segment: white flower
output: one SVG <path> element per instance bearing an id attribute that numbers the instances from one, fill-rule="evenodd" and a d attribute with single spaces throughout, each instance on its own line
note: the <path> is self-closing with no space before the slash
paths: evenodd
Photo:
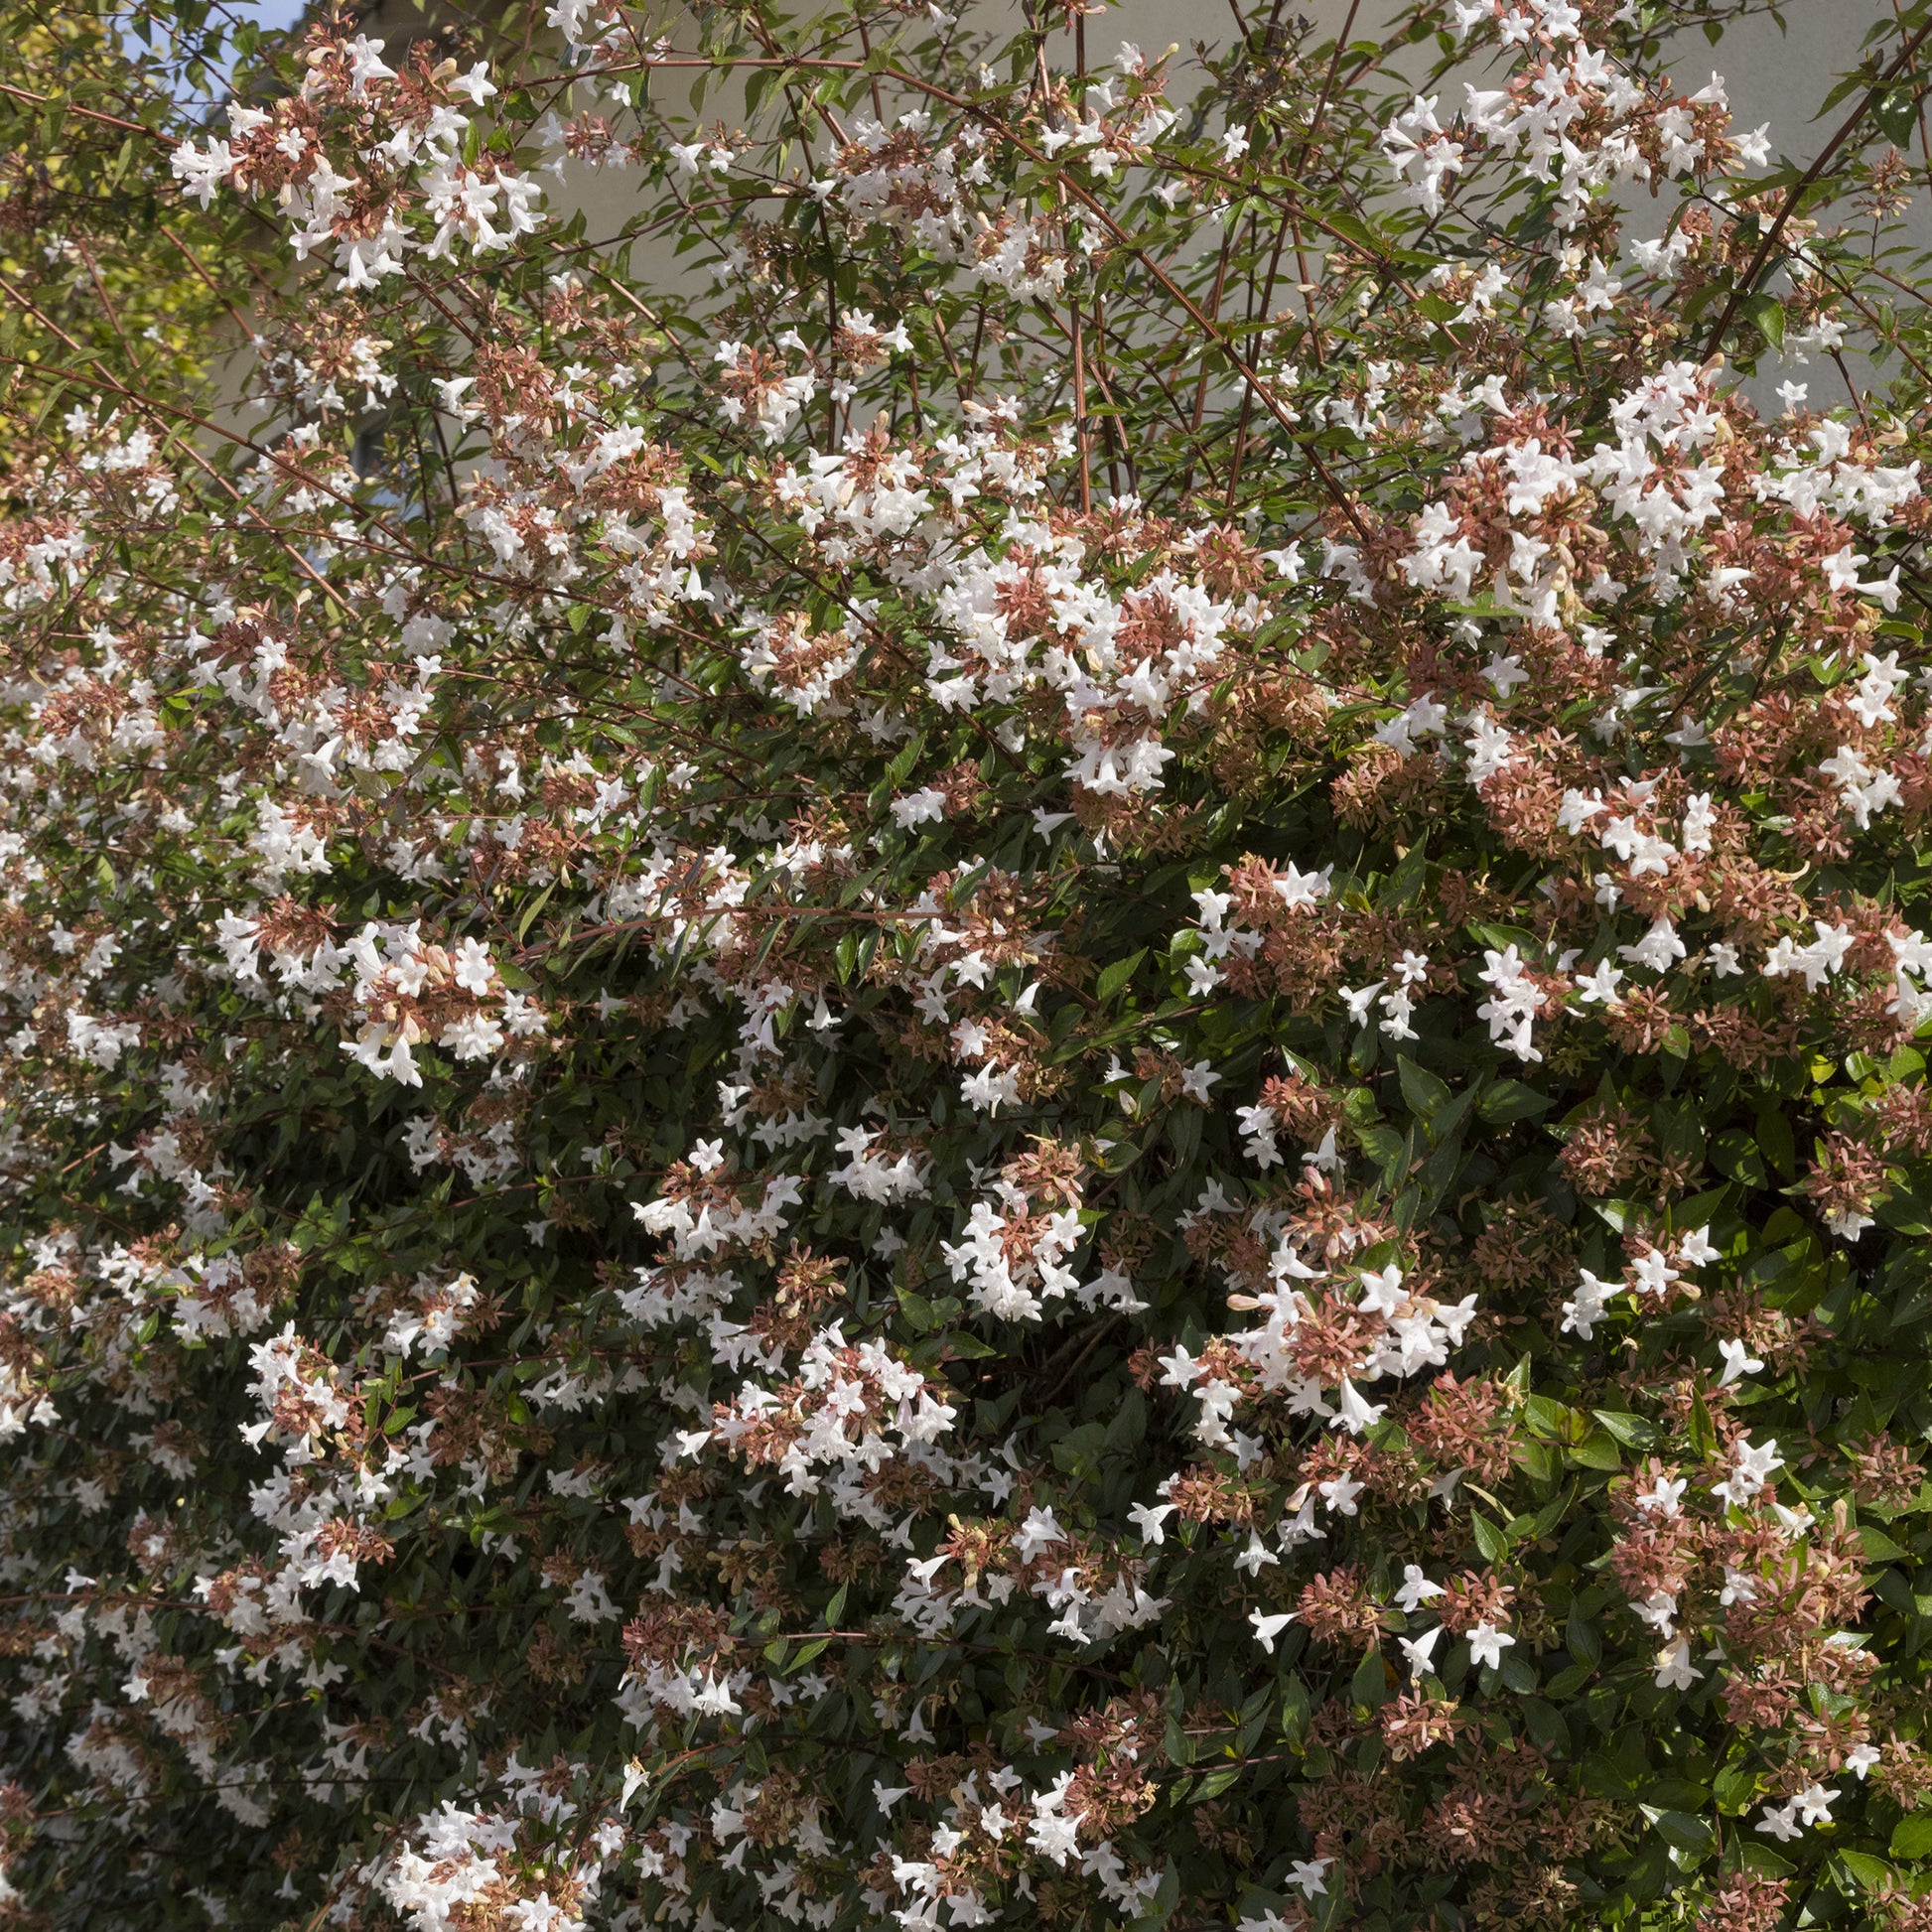
<path id="1" fill-rule="evenodd" d="M 1213 1070 L 1209 1061 L 1202 1059 L 1194 1062 L 1182 1071 L 1182 1091 L 1184 1096 L 1195 1100 L 1204 1105 L 1208 1104 L 1210 1097 L 1209 1088 L 1221 1080 L 1221 1075 Z"/>
<path id="2" fill-rule="evenodd" d="M 499 1026 L 485 1014 L 478 1013 L 453 1022 L 445 1028 L 439 1037 L 439 1043 L 451 1049 L 458 1060 L 467 1061 L 488 1057 L 503 1047 L 505 1036 Z"/>
<path id="3" fill-rule="evenodd" d="M 467 74 L 459 74 L 448 82 L 451 91 L 464 93 L 474 105 L 480 106 L 500 90 L 489 80 L 486 63 L 477 62 Z"/>
<path id="4" fill-rule="evenodd" d="M 1159 1386 L 1189 1390 L 1206 1372 L 1201 1363 L 1190 1356 L 1184 1344 L 1177 1343 L 1170 1356 L 1156 1357 L 1157 1363 L 1165 1372 L 1160 1379 Z"/>
<path id="5" fill-rule="evenodd" d="M 1708 1223 L 1682 1237 L 1678 1245 L 1679 1259 L 1693 1266 L 1704 1266 L 1720 1259 L 1720 1251 L 1710 1242 Z"/>
<path id="6" fill-rule="evenodd" d="M 1381 1419 L 1385 1411 L 1385 1405 L 1370 1405 L 1363 1399 L 1350 1380 L 1343 1378 L 1337 1399 L 1337 1415 L 1342 1425 L 1352 1435 L 1358 1436 Z"/>
<path id="7" fill-rule="evenodd" d="M 1687 957 L 1687 950 L 1672 921 L 1661 914 L 1638 943 L 1618 947 L 1619 956 L 1631 963 L 1639 964 L 1658 974 L 1667 971 L 1673 962 Z"/>
<path id="8" fill-rule="evenodd" d="M 961 1082 L 961 1096 L 967 1103 L 978 1111 L 996 1115 L 1003 1106 L 1017 1104 L 1020 1098 L 1017 1073 L 1011 1069 L 1002 1069 L 989 1062 Z"/>
<path id="9" fill-rule="evenodd" d="M 1502 1649 L 1516 1645 L 1517 1638 L 1485 1620 L 1474 1625 L 1466 1634 L 1472 1661 L 1478 1665 L 1499 1668 L 1502 1660 Z"/>
<path id="10" fill-rule="evenodd" d="M 1405 1613 L 1413 1614 L 1425 1602 L 1444 1593 L 1444 1587 L 1429 1580 L 1419 1565 L 1405 1564 L 1402 1584 L 1396 1593 L 1395 1601 Z"/>
<path id="11" fill-rule="evenodd" d="M 1485 966 L 1477 978 L 1492 989 L 1491 997 L 1477 1007 L 1477 1017 L 1488 1021 L 1491 1042 L 1507 1045 L 1521 1060 L 1540 1061 L 1543 1056 L 1531 1041 L 1532 1022 L 1549 998 L 1529 975 L 1516 945 L 1510 944 L 1502 951 L 1484 950 Z"/>
<path id="12" fill-rule="evenodd" d="M 1317 874 L 1305 874 L 1291 861 L 1274 883 L 1276 891 L 1291 910 L 1307 909 L 1328 895 L 1332 867 L 1325 867 Z"/>
<path id="13" fill-rule="evenodd" d="M 1364 1492 L 1365 1484 L 1345 1475 L 1339 1475 L 1334 1478 L 1322 1481 L 1317 1486 L 1317 1491 L 1330 1511 L 1351 1518 L 1358 1513 L 1357 1498 Z"/>
<path id="14" fill-rule="evenodd" d="M 1403 1278 L 1399 1269 L 1392 1262 L 1379 1272 L 1364 1274 L 1361 1281 L 1362 1291 L 1359 1307 L 1366 1313 L 1393 1314 L 1408 1298 L 1402 1288 Z"/>
<path id="15" fill-rule="evenodd" d="M 1421 1677 L 1433 1668 L 1433 1650 L 1443 1634 L 1443 1626 L 1438 1625 L 1417 1639 L 1403 1637 L 1398 1639 L 1410 1666 L 1412 1677 Z"/>
<path id="16" fill-rule="evenodd" d="M 1680 1279 L 1679 1271 L 1671 1267 L 1662 1251 L 1651 1248 L 1629 1265 L 1630 1287 L 1633 1295 L 1652 1295 L 1663 1297 L 1670 1285 Z"/>
<path id="17" fill-rule="evenodd" d="M 1600 1280 L 1587 1269 L 1583 1269 L 1579 1286 L 1573 1298 L 1563 1305 L 1564 1319 L 1560 1331 L 1576 1333 L 1586 1340 L 1592 1339 L 1594 1324 L 1606 1313 L 1611 1298 L 1620 1291 L 1620 1284 Z"/>
<path id="18" fill-rule="evenodd" d="M 902 829 L 909 829 L 917 824 L 942 821 L 947 800 L 944 793 L 929 787 L 892 800 L 890 809 L 897 824 Z"/>
<path id="19" fill-rule="evenodd" d="M 1248 1619 L 1253 1627 L 1257 1638 L 1266 1653 L 1273 1656 L 1275 1648 L 1275 1640 L 1294 1619 L 1295 1612 L 1265 1614 L 1258 1610 L 1250 1612 Z"/>
<path id="20" fill-rule="evenodd" d="M 1680 1634 L 1656 1653 L 1656 1687 L 1687 1691 L 1704 1676 L 1691 1664 L 1689 1638 Z"/>
<path id="21" fill-rule="evenodd" d="M 1249 1545 L 1234 1559 L 1235 1568 L 1246 1571 L 1250 1576 L 1257 1576 L 1262 1566 L 1279 1566 L 1280 1558 L 1266 1548 L 1261 1542 L 1257 1533 L 1251 1528 Z"/>
<path id="22" fill-rule="evenodd" d="M 1375 997 L 1386 983 L 1378 979 L 1357 990 L 1342 985 L 1337 991 L 1347 1011 L 1351 1023 L 1359 1026 L 1367 1022 L 1370 1007 Z"/>
<path id="23" fill-rule="evenodd" d="M 1837 1788 L 1827 1789 L 1814 1782 L 1796 1795 L 1794 1801 L 1802 1823 L 1808 1827 L 1832 1822 L 1830 1806 L 1841 1794 Z"/>
<path id="24" fill-rule="evenodd" d="M 1724 1585 L 1720 1592 L 1719 1601 L 1721 1607 L 1728 1607 L 1734 1603 L 1752 1604 L 1756 1601 L 1757 1582 L 1745 1573 L 1725 1564 Z"/>
<path id="25" fill-rule="evenodd" d="M 1764 1367 L 1763 1361 L 1750 1355 L 1744 1341 L 1725 1338 L 1720 1341 L 1719 1346 L 1724 1365 L 1719 1381 L 1719 1387 L 1726 1386 L 1745 1375 L 1756 1373 Z"/>
<path id="26" fill-rule="evenodd" d="M 1028 1562 L 1051 1544 L 1065 1540 L 1065 1532 L 1057 1523 L 1050 1507 L 1043 1510 L 1035 1507 L 1031 1509 L 1015 1541 L 1015 1549 L 1022 1562 Z"/>
<path id="27" fill-rule="evenodd" d="M 1626 974 L 1604 958 L 1589 976 L 1576 975 L 1575 982 L 1584 1003 L 1601 1003 L 1608 1007 L 1619 1006 L 1622 1002 L 1617 988 Z"/>
<path id="28" fill-rule="evenodd" d="M 1754 1446 L 1744 1437 L 1734 1446 L 1735 1465 L 1729 1479 L 1713 1487 L 1713 1494 L 1733 1505 L 1743 1507 L 1753 1502 L 1773 1471 L 1783 1465 L 1783 1459 L 1776 1454 L 1776 1440 L 1768 1440 L 1763 1446 Z"/>
<path id="29" fill-rule="evenodd" d="M 1288 1881 L 1301 1889 L 1307 1898 L 1327 1892 L 1323 1876 L 1333 1861 L 1329 1859 L 1319 1859 L 1311 1861 L 1294 1861 Z"/>
<path id="30" fill-rule="evenodd" d="M 1644 1599 L 1632 1601 L 1631 1607 L 1635 1615 L 1668 1640 L 1674 1633 L 1674 1620 L 1678 1606 L 1676 1595 L 1658 1589 Z"/>
<path id="31" fill-rule="evenodd" d="M 1795 972 L 1803 975 L 1808 991 L 1818 991 L 1833 973 L 1842 968 L 1852 944 L 1852 934 L 1846 925 L 1827 925 L 1824 921 L 1814 919 L 1815 940 L 1800 948 L 1787 936 L 1779 939 L 1767 958 L 1763 971 L 1766 977 L 1781 977 Z"/>
<path id="32" fill-rule="evenodd" d="M 1659 1477 L 1650 1491 L 1637 1491 L 1635 1498 L 1638 1506 L 1648 1512 L 1654 1512 L 1668 1518 L 1677 1516 L 1680 1512 L 1681 1499 L 1688 1485 L 1688 1478 L 1671 1479 Z"/>
<path id="33" fill-rule="evenodd" d="M 489 991 L 495 972 L 487 947 L 473 937 L 464 937 L 453 955 L 455 983 L 464 990 L 482 997 Z"/>

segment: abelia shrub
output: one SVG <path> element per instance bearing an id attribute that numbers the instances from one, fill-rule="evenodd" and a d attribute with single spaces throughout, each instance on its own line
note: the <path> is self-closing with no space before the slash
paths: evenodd
<path id="1" fill-rule="evenodd" d="M 1374 44 L 1243 14 L 1190 103 L 1179 54 L 1102 53 L 1097 14 L 709 8 L 668 36 L 618 0 L 563 0 L 528 32 L 381 41 L 346 20 L 241 44 L 231 105 L 184 133 L 178 73 L 102 43 L 118 101 L 32 123 L 55 165 L 9 177 L 0 1041 L 6 1270 L 0 1323 L 6 1906 L 18 1923 L 557 1932 L 584 1926 L 1317 1928 L 1932 1925 L 1925 1681 L 1932 1159 L 1925 326 L 1895 222 L 1912 188 L 1923 4 L 1879 35 L 1806 172 L 1737 123 L 1681 7 L 1504 0 L 1419 6 Z M 113 306 L 150 247 L 250 332 L 245 425 Z M 134 179 L 156 214 L 115 229 L 87 184 Z M 556 206 L 595 171 L 622 232 Z"/>

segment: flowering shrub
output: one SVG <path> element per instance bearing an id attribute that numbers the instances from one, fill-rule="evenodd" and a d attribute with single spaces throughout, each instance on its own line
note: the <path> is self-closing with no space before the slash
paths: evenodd
<path id="1" fill-rule="evenodd" d="M 1810 172 L 1780 164 L 1645 0 L 1453 0 L 1371 44 L 1326 41 L 1278 12 L 1238 33 L 1189 106 L 1176 53 L 1098 55 L 1097 19 L 1041 7 L 1010 41 L 935 8 L 705 9 L 677 42 L 612 0 L 563 0 L 494 51 L 323 25 L 241 50 L 232 105 L 183 136 L 166 64 L 113 44 L 20 69 L 4 220 L 6 769 L 0 951 L 7 1273 L 0 1312 L 6 1908 L 27 1925 L 422 1928 L 1183 1926 L 1932 1925 L 1925 1681 L 1932 1196 L 1932 679 L 1923 642 L 1927 329 L 1891 240 L 1911 187 L 1923 5 L 1873 45 Z M 226 305 L 254 337 L 246 434 L 187 364 Z M 628 184 L 618 240 L 553 204 L 588 169 Z M 155 16 L 195 75 L 214 45 L 186 1 Z M 670 296 L 645 271 L 672 240 L 713 286 Z"/>

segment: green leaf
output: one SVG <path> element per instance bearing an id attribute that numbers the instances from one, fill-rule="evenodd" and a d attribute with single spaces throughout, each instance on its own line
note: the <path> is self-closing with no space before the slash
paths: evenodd
<path id="1" fill-rule="evenodd" d="M 1532 1395 L 1523 1404 L 1524 1419 L 1531 1432 L 1547 1441 L 1566 1443 L 1582 1440 L 1588 1432 L 1579 1412 L 1552 1398 Z"/>
<path id="2" fill-rule="evenodd" d="M 1890 1866 L 1881 1859 L 1868 1853 L 1848 1849 L 1838 1853 L 1838 1861 L 1858 1883 L 1862 1887 L 1868 1890 L 1890 1885 L 1895 1875 Z"/>
<path id="3" fill-rule="evenodd" d="M 1377 236 L 1357 217 L 1344 211 L 1337 210 L 1324 214 L 1325 225 L 1334 233 L 1354 243 L 1372 255 L 1386 259 L 1392 251 L 1393 243 Z"/>
<path id="4" fill-rule="evenodd" d="M 1567 1619 L 1565 1641 L 1570 1654 L 1581 1663 L 1593 1667 L 1600 1663 L 1602 1654 L 1601 1638 L 1593 1622 L 1582 1614 L 1578 1603 L 1573 1599 Z"/>
<path id="5" fill-rule="evenodd" d="M 1509 1539 L 1504 1531 L 1479 1512 L 1474 1512 L 1471 1519 L 1475 1542 L 1484 1560 L 1492 1564 L 1505 1560 L 1510 1547 Z"/>
<path id="6" fill-rule="evenodd" d="M 941 1339 L 942 1359 L 963 1360 L 977 1360 L 993 1358 L 1000 1354 L 999 1350 L 979 1336 L 967 1330 L 949 1330 Z"/>
<path id="7" fill-rule="evenodd" d="M 1103 969 L 1095 982 L 1094 996 L 1097 1001 L 1104 1003 L 1109 1000 L 1126 985 L 1147 955 L 1147 949 L 1143 947 L 1125 959 L 1118 960 Z"/>
<path id="8" fill-rule="evenodd" d="M 1451 1098 L 1450 1090 L 1446 1083 L 1408 1058 L 1399 1056 L 1397 1062 L 1398 1076 L 1405 1100 L 1413 1112 L 1426 1123 L 1432 1123 L 1439 1112 Z"/>
<path id="9" fill-rule="evenodd" d="M 1691 1447 L 1700 1457 L 1714 1455 L 1718 1447 L 1718 1438 L 1701 1390 L 1694 1387 L 1688 1425 L 1688 1434 Z"/>
<path id="10" fill-rule="evenodd" d="M 1350 1688 L 1350 1696 L 1353 1703 L 1379 1709 L 1389 1696 L 1387 1669 L 1380 1648 L 1371 1648 L 1365 1655 L 1354 1673 Z"/>
<path id="11" fill-rule="evenodd" d="M 1709 1157 L 1713 1166 L 1727 1178 L 1753 1188 L 1767 1186 L 1769 1177 L 1764 1159 L 1749 1135 L 1738 1129 L 1729 1129 L 1719 1135 L 1711 1142 Z"/>
<path id="12" fill-rule="evenodd" d="M 1387 880 L 1379 900 L 1379 909 L 1386 911 L 1405 905 L 1426 883 L 1428 871 L 1426 845 L 1420 842 L 1410 847 Z"/>
<path id="13" fill-rule="evenodd" d="M 887 766 L 887 777 L 891 788 L 897 788 L 915 767 L 924 751 L 924 734 L 917 734 L 903 746 Z"/>
<path id="14" fill-rule="evenodd" d="M 1901 87 L 1885 95 L 1872 107 L 1872 117 L 1893 144 L 1902 149 L 1910 149 L 1917 124 L 1919 103 L 1912 87 Z"/>
<path id="15" fill-rule="evenodd" d="M 1610 1436 L 1626 1447 L 1647 1450 L 1656 1447 L 1661 1437 L 1656 1427 L 1638 1416 L 1624 1412 L 1599 1411 L 1591 1411 L 1595 1419 Z"/>
<path id="16" fill-rule="evenodd" d="M 1737 1853 L 1745 1869 L 1768 1876 L 1780 1876 L 1788 1874 L 1794 1869 L 1792 1863 L 1763 1841 L 1747 1840 L 1740 1842 Z"/>
<path id="17" fill-rule="evenodd" d="M 521 916 L 517 929 L 519 943 L 526 938 L 532 924 L 548 902 L 555 889 L 555 881 L 542 891 Z"/>
<path id="18" fill-rule="evenodd" d="M 1932 1810 L 1922 1810 L 1905 1815 L 1893 1830 L 1889 1845 L 1890 1855 L 1895 1858 L 1917 1860 L 1932 1854 Z"/>
<path id="19" fill-rule="evenodd" d="M 1476 1103 L 1476 1111 L 1482 1119 L 1493 1124 L 1502 1124 L 1541 1115 L 1557 1104 L 1552 1098 L 1534 1091 L 1518 1081 L 1506 1078 L 1492 1082 L 1482 1091 Z"/>
<path id="20" fill-rule="evenodd" d="M 1107 1447 L 1111 1449 L 1123 1452 L 1136 1449 L 1145 1437 L 1147 1421 L 1147 1403 L 1139 1388 L 1130 1384 L 1121 1400 L 1119 1407 L 1107 1426 L 1105 1434 Z"/>
<path id="21" fill-rule="evenodd" d="M 33 419 L 33 427 L 37 430 L 43 427 L 47 421 L 57 410 L 67 391 L 67 384 L 59 376 L 49 379 Z"/>
<path id="22" fill-rule="evenodd" d="M 1796 1170 L 1796 1156 L 1793 1132 L 1786 1112 L 1774 1102 L 1767 1101 L 1758 1111 L 1755 1124 L 1755 1137 L 1758 1149 L 1774 1170 L 1787 1180 L 1794 1177 Z"/>
<path id="23" fill-rule="evenodd" d="M 1717 1850 L 1717 1841 L 1712 1827 L 1701 1818 L 1689 1812 L 1644 1804 L 1639 1807 L 1646 1818 L 1671 1847 L 1702 1859 Z"/>
<path id="24" fill-rule="evenodd" d="M 1167 1866 L 1146 1911 L 1131 1924 L 1142 1932 L 1151 1932 L 1164 1924 L 1172 1914 L 1179 1897 L 1179 1877 L 1177 1865 L 1171 1862 Z"/>
<path id="25" fill-rule="evenodd" d="M 1535 934 L 1523 928 L 1482 921 L 1470 921 L 1464 929 L 1483 947 L 1501 952 L 1514 944 L 1527 962 L 1534 963 L 1542 955 L 1542 943 Z"/>
<path id="26" fill-rule="evenodd" d="M 1428 1125 L 1428 1132 L 1439 1142 L 1448 1143 L 1456 1137 L 1478 1100 L 1480 1090 L 1475 1084 L 1465 1088 L 1439 1111 Z"/>
<path id="27" fill-rule="evenodd" d="M 1520 1700 L 1525 1725 L 1533 1742 L 1543 1749 L 1561 1755 L 1567 1755 L 1573 1745 L 1569 1725 L 1555 1705 L 1540 1696 L 1525 1696 Z"/>
<path id="28" fill-rule="evenodd" d="M 1785 334 L 1785 317 L 1783 307 L 1776 297 L 1761 292 L 1743 296 L 1738 305 L 1738 311 L 1757 328 L 1774 349 L 1782 349 Z"/>
<path id="29" fill-rule="evenodd" d="M 1616 1443 L 1604 1430 L 1594 1430 L 1581 1443 L 1566 1451 L 1569 1460 L 1578 1465 L 1604 1471 L 1615 1471 L 1621 1467 L 1621 1459 Z"/>
<path id="30" fill-rule="evenodd" d="M 1863 1524 L 1858 1528 L 1863 1555 L 1868 1562 L 1879 1563 L 1911 1560 L 1911 1554 L 1878 1528 L 1869 1524 Z"/>
<path id="31" fill-rule="evenodd" d="M 1281 1709 L 1281 1727 L 1284 1738 L 1290 1743 L 1298 1745 L 1307 1734 L 1311 1709 L 1307 1688 L 1298 1674 L 1290 1676 L 1283 1690 Z"/>
<path id="32" fill-rule="evenodd" d="M 824 1652 L 833 1639 L 829 1634 L 807 1640 L 785 1661 L 782 1667 L 788 1673 L 802 1670 Z"/>

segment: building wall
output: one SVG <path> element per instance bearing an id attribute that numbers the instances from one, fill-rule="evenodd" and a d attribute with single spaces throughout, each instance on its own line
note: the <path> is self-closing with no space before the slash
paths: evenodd
<path id="1" fill-rule="evenodd" d="M 1891 0 L 1787 0 L 1782 24 L 1767 13 L 1733 24 L 1713 48 L 1700 31 L 1681 34 L 1673 66 L 1681 84 L 1696 89 L 1715 71 L 1724 74 L 1740 126 L 1769 122 L 1773 153 L 1805 165 L 1817 154 L 1854 102 L 1814 119 L 1835 78 L 1855 64 L 1866 29 L 1892 15 Z M 1153 52 L 1176 44 L 1173 96 L 1188 100 L 1205 78 L 1194 47 L 1220 44 L 1233 32 L 1232 0 L 1123 0 L 1085 23 L 1090 62 L 1099 65 L 1125 40 Z M 573 165 L 549 185 L 548 206 L 559 217 L 583 210 L 592 241 L 614 241 L 638 205 L 634 174 L 619 170 L 595 171 Z M 1346 31 L 1352 39 L 1373 42 L 1395 8 L 1385 0 L 1301 0 L 1319 36 Z M 641 288 L 691 289 L 696 271 L 675 257 L 668 239 L 635 243 L 631 260 Z M 387 0 L 369 16 L 365 30 L 400 45 L 423 32 L 436 13 Z M 1906 224 L 1917 246 L 1932 250 L 1932 197 L 1922 191 Z M 1013 31 L 1022 19 L 1016 0 L 978 0 L 978 13 L 991 25 Z M 1817 403 L 1839 400 L 1844 390 L 1835 370 L 1806 370 Z M 737 98 L 729 89 L 708 93 L 702 117 L 732 121 Z M 239 397 L 246 352 L 225 357 L 222 386 L 230 396 Z M 687 82 L 666 77 L 662 97 L 680 105 Z M 1643 230 L 1644 197 L 1638 196 L 1630 209 L 1637 229 Z M 1760 386 L 1774 385 L 1782 371 L 1760 377 Z M 687 42 L 671 24 L 674 41 Z"/>
<path id="2" fill-rule="evenodd" d="M 1848 101 L 1822 120 L 1813 119 L 1835 77 L 1855 66 L 1865 31 L 1894 14 L 1891 0 L 1789 0 L 1781 22 L 1766 13 L 1732 24 L 1713 48 L 1700 30 L 1680 35 L 1674 69 L 1687 88 L 1700 87 L 1713 71 L 1722 72 L 1742 126 L 1769 122 L 1774 152 L 1807 165 L 1854 103 Z M 1175 98 L 1187 98 L 1206 77 L 1192 51 L 1196 44 L 1222 45 L 1234 30 L 1230 0 L 1123 0 L 1085 23 L 1090 60 L 1104 63 L 1123 40 L 1151 51 L 1177 45 Z M 1394 9 L 1381 0 L 1303 0 L 1297 11 L 1314 22 L 1318 37 L 1349 30 L 1353 39 L 1374 42 Z M 625 209 L 622 188 L 611 178 L 578 179 L 554 199 L 561 207 L 582 206 L 614 228 Z M 991 24 L 1019 25 L 1022 13 L 1013 0 L 983 0 L 978 12 Z M 729 111 L 715 94 L 707 98 L 706 119 Z"/>

